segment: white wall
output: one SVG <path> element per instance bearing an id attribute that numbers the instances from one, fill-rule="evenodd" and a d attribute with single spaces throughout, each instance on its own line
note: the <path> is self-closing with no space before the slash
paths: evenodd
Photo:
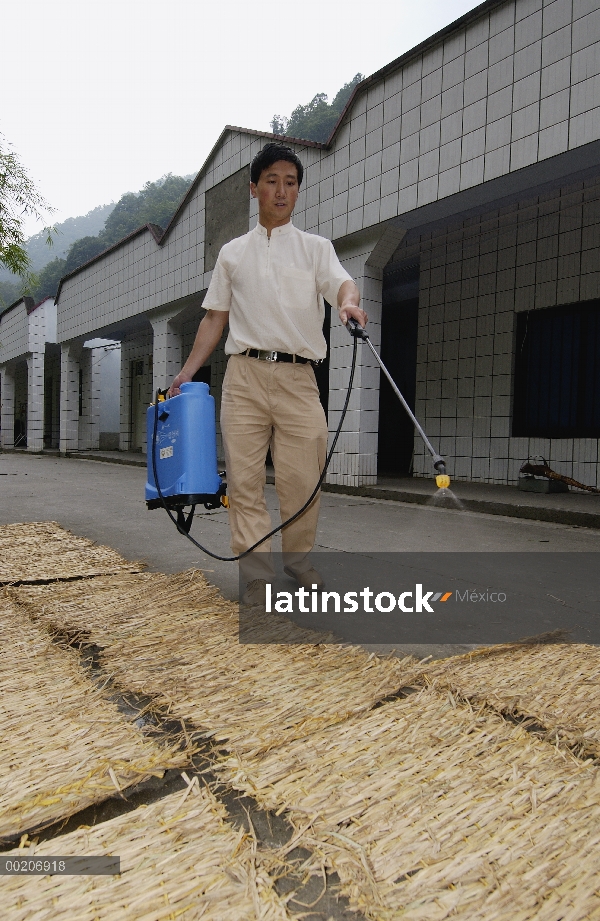
<path id="1" fill-rule="evenodd" d="M 118 433 L 120 429 L 120 376 L 121 354 L 120 345 L 103 347 L 101 361 L 101 396 L 100 419 L 100 432 Z"/>
<path id="2" fill-rule="evenodd" d="M 22 300 L 17 306 L 6 312 L 0 318 L 0 365 L 26 355 L 29 349 L 28 317 L 24 302 Z"/>
<path id="3" fill-rule="evenodd" d="M 96 338 L 85 342 L 85 347 L 94 350 L 94 359 L 99 368 L 100 403 L 99 420 L 99 432 L 119 433 L 120 429 L 120 384 L 121 346 L 119 342 L 107 339 Z"/>

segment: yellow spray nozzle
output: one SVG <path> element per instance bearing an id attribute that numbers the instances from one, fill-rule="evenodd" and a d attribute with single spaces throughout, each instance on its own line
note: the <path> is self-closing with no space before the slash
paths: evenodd
<path id="1" fill-rule="evenodd" d="M 449 488 L 450 484 L 450 477 L 445 474 L 438 474 L 436 477 L 436 484 L 438 488 Z"/>

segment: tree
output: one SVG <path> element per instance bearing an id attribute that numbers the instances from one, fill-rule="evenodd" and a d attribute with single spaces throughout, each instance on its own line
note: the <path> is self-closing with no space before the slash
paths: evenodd
<path id="1" fill-rule="evenodd" d="M 329 123 L 333 121 L 330 107 L 327 102 L 328 96 L 322 92 L 314 96 L 311 102 L 304 106 L 298 105 L 293 111 L 288 122 L 288 134 L 293 137 L 304 137 L 316 140 L 326 139 L 329 132 L 327 130 Z"/>
<path id="2" fill-rule="evenodd" d="M 298 105 L 294 110 L 289 118 L 278 115 L 274 115 L 271 121 L 271 129 L 274 134 L 325 142 L 329 137 L 356 85 L 364 79 L 363 74 L 357 73 L 353 79 L 339 90 L 331 104 L 327 103 L 328 97 L 323 93 L 317 93 L 307 105 Z"/>
<path id="3" fill-rule="evenodd" d="M 271 130 L 273 134 L 283 136 L 287 134 L 287 128 L 289 121 L 287 117 L 278 115 L 274 115 L 270 123 Z"/>
<path id="4" fill-rule="evenodd" d="M 96 236 L 87 235 L 71 243 L 64 258 L 55 258 L 42 269 L 34 281 L 33 289 L 36 300 L 55 295 L 61 278 L 78 268 L 144 224 L 153 223 L 165 228 L 189 187 L 190 177 L 180 177 L 169 174 L 154 182 L 147 182 L 142 190 L 136 193 L 125 193 L 107 216 L 103 230 Z"/>
<path id="5" fill-rule="evenodd" d="M 11 150 L 3 135 L 0 135 L 0 263 L 14 273 L 23 277 L 27 274 L 31 262 L 25 249 L 25 238 L 23 232 L 23 221 L 26 216 L 32 216 L 42 219 L 43 213 L 53 211 L 38 191 L 15 152 Z M 47 242 L 51 243 L 51 229 L 47 228 Z"/>
<path id="6" fill-rule="evenodd" d="M 63 222 L 56 224 L 54 228 L 55 234 L 52 248 L 47 246 L 47 233 L 42 231 L 30 237 L 26 244 L 26 250 L 30 260 L 30 267 L 29 271 L 38 275 L 49 262 L 56 258 L 65 258 L 71 245 L 84 236 L 96 236 L 102 232 L 107 217 L 115 206 L 115 201 L 110 204 L 98 206 L 87 214 L 81 216 L 68 218 Z M 7 269 L 0 266 L 0 287 L 4 281 L 18 289 L 13 299 L 18 298 L 18 292 L 23 287 L 18 278 Z M 7 296 L 1 295 L 5 302 Z"/>
<path id="7" fill-rule="evenodd" d="M 75 242 L 84 237 L 94 237 L 102 233 L 107 218 L 115 206 L 115 201 L 109 204 L 98 206 L 84 215 L 76 217 L 71 217 L 56 225 L 56 236 L 53 248 L 54 252 L 49 251 L 45 243 L 45 234 L 41 232 L 29 238 L 27 242 L 27 252 L 30 258 L 33 270 L 38 272 L 52 259 L 58 257 L 65 258 L 70 246 Z"/>
<path id="8" fill-rule="evenodd" d="M 47 297 L 55 297 L 60 279 L 67 273 L 65 268 L 66 260 L 58 257 L 51 261 L 38 273 L 34 290 L 34 296 L 36 301 L 40 301 Z"/>
<path id="9" fill-rule="evenodd" d="M 88 236 L 75 241 L 70 247 L 65 258 L 56 258 L 48 263 L 37 275 L 35 279 L 34 294 L 35 299 L 39 301 L 49 296 L 54 297 L 57 291 L 60 279 L 93 258 L 107 248 L 107 244 L 99 237 Z"/>
<path id="10" fill-rule="evenodd" d="M 68 274 L 93 258 L 106 249 L 108 244 L 103 240 L 102 236 L 87 236 L 75 241 L 70 247 L 64 261 L 64 274 Z"/>
<path id="11" fill-rule="evenodd" d="M 9 282 L 0 281 L 0 312 L 6 307 L 15 302 L 19 298 L 20 286 Z"/>
<path id="12" fill-rule="evenodd" d="M 189 178 L 168 174 L 155 182 L 147 182 L 140 192 L 124 194 L 108 217 L 100 237 L 105 241 L 105 247 L 117 242 L 125 236 L 146 223 L 154 223 L 165 229 L 181 200 L 189 188 Z"/>

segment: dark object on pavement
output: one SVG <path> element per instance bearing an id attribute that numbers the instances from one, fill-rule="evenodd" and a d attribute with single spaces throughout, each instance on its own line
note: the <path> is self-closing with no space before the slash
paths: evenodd
<path id="1" fill-rule="evenodd" d="M 552 470 L 545 459 L 541 456 L 528 459 L 521 467 L 519 473 L 519 488 L 527 491 L 562 492 L 567 491 L 568 485 L 593 493 L 600 493 L 600 490 L 595 487 L 585 485 L 569 477 L 563 475 Z M 533 479 L 542 477 L 552 482 L 548 485 L 556 487 L 547 489 L 537 488 L 534 484 L 541 481 Z"/>

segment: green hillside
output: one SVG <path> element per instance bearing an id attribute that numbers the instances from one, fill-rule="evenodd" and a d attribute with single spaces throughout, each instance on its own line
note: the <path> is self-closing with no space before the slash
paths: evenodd
<path id="1" fill-rule="evenodd" d="M 27 244 L 27 250 L 32 263 L 32 270 L 37 274 L 37 284 L 32 293 L 36 301 L 55 294 L 61 277 L 77 268 L 145 223 L 153 223 L 165 228 L 188 189 L 192 176 L 179 177 L 169 174 L 154 182 L 148 182 L 141 191 L 125 193 L 117 203 L 99 206 L 83 216 L 68 219 L 57 226 L 54 246 L 48 248 L 43 232 L 30 238 Z M 22 295 L 22 283 L 18 277 L 7 271 L 0 271 L 0 307 L 12 303 Z"/>
<path id="2" fill-rule="evenodd" d="M 353 79 L 339 90 L 331 103 L 327 102 L 328 98 L 326 94 L 318 93 L 307 105 L 298 105 L 289 117 L 274 115 L 271 121 L 271 129 L 274 134 L 323 142 L 327 140 L 351 95 L 356 85 L 364 79 L 363 74 L 357 73 Z"/>

